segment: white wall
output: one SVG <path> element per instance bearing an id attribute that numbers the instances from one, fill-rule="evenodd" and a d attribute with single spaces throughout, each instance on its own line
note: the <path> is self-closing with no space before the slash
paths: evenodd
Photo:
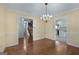
<path id="1" fill-rule="evenodd" d="M 0 51 L 1 53 L 4 49 L 6 44 L 4 43 L 6 43 L 5 36 L 5 19 L 4 21 L 5 17 L 4 19 L 5 13 L 4 12 L 4 8 L 3 4 L 0 4 Z"/>
<path id="2" fill-rule="evenodd" d="M 52 19 L 48 21 L 45 25 L 45 30 L 46 30 L 45 34 L 45 38 L 46 38 L 50 39 L 55 40 L 54 33 L 55 35 L 55 28 L 54 24 L 55 24 L 53 17 Z"/>

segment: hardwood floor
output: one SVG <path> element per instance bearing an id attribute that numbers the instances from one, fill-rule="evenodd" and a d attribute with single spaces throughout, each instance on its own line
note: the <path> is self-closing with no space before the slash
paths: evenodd
<path id="1" fill-rule="evenodd" d="M 23 39 L 19 39 L 19 44 L 15 46 L 9 47 L 6 48 L 4 52 L 6 52 L 8 56 L 9 55 L 78 55 L 79 53 L 79 48 L 78 48 L 71 46 L 70 46 L 66 44 L 61 42 L 48 39 L 43 39 L 34 41 L 29 43 L 26 49 L 24 49 Z"/>

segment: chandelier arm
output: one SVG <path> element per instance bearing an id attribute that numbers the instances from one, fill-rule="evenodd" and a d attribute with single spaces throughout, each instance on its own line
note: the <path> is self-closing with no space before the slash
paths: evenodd
<path id="1" fill-rule="evenodd" d="M 49 4 L 45 4 L 46 8 L 46 17 L 47 15 L 47 5 Z"/>

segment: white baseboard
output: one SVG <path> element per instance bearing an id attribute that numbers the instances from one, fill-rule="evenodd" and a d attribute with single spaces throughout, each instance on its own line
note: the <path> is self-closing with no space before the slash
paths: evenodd
<path id="1" fill-rule="evenodd" d="M 39 40 L 45 39 L 43 38 L 36 38 L 38 39 L 33 38 L 34 41 Z"/>
<path id="2" fill-rule="evenodd" d="M 67 44 L 75 47 L 79 48 L 79 45 L 73 44 L 69 42 L 67 42 Z"/>
<path id="3" fill-rule="evenodd" d="M 5 48 L 4 46 L 4 48 L 0 48 L 0 52 L 4 52 Z"/>

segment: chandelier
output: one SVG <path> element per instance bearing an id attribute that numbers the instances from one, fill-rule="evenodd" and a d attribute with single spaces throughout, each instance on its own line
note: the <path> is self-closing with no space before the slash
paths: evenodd
<path id="1" fill-rule="evenodd" d="M 46 22 L 48 22 L 48 19 L 49 21 L 52 17 L 52 15 L 49 15 L 47 11 L 47 9 L 48 3 L 45 3 L 45 14 L 44 14 L 39 18 Z"/>

